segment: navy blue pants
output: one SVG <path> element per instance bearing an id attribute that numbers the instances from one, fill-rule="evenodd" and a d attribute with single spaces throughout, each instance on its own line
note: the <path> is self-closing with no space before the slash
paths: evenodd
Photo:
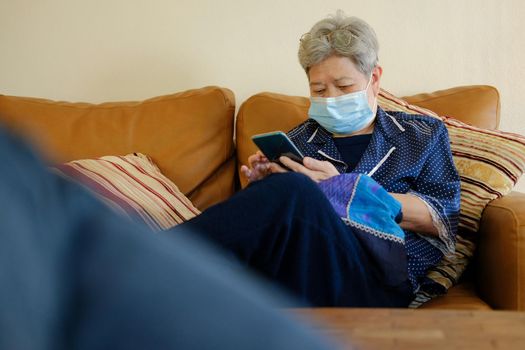
<path id="1" fill-rule="evenodd" d="M 414 296 L 409 281 L 395 287 L 386 286 L 381 279 L 375 265 L 352 232 L 337 215 L 328 200 L 315 183 L 305 176 L 297 173 L 273 174 L 263 180 L 255 182 L 226 201 L 210 208 L 192 220 L 172 230 L 176 231 L 182 229 L 210 240 L 231 253 L 240 261 L 292 293 L 305 305 L 322 306 L 386 307 L 406 307 Z"/>
<path id="2" fill-rule="evenodd" d="M 80 187 L 47 172 L 45 167 L 22 142 L 8 135 L 0 129 L 0 349 L 282 349 L 325 349 L 325 343 L 308 330 L 281 314 L 276 306 L 283 303 L 263 285 L 236 264 L 232 264 L 213 249 L 185 235 L 167 235 L 155 234 L 115 214 Z"/>

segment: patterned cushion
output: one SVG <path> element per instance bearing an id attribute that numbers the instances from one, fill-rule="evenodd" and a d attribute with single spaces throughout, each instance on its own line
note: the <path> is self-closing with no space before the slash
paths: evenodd
<path id="1" fill-rule="evenodd" d="M 167 229 L 185 221 L 201 213 L 179 190 L 176 185 L 160 172 L 158 168 L 148 156 L 138 153 L 121 156 L 107 156 L 94 159 L 77 160 L 55 166 L 54 171 L 65 177 L 75 180 L 89 189 L 111 207 L 119 212 L 128 216 L 141 218 L 146 224 L 154 230 L 160 230 Z"/>
<path id="2" fill-rule="evenodd" d="M 444 291 L 457 282 L 467 265 L 475 250 L 475 233 L 479 228 L 479 223 L 484 208 L 491 200 L 502 197 L 510 192 L 524 171 L 525 167 L 525 137 L 518 135 L 499 131 L 477 128 L 454 119 L 438 115 L 430 110 L 411 105 L 385 91 L 381 91 L 379 97 L 379 103 L 384 110 L 397 111 L 413 114 L 423 114 L 442 119 L 448 129 L 453 157 L 461 179 L 461 205 L 459 229 L 456 247 L 456 252 L 454 256 L 444 258 L 441 263 L 429 272 L 428 277 L 435 281 L 442 286 Z M 430 293 L 422 293 L 419 297 L 420 302 L 431 297 Z"/>

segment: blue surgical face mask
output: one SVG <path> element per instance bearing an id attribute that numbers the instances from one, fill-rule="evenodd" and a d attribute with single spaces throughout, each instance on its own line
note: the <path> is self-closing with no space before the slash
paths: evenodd
<path id="1" fill-rule="evenodd" d="M 330 132 L 338 134 L 351 134 L 364 128 L 371 123 L 374 118 L 373 112 L 368 103 L 367 91 L 371 81 L 372 77 L 370 77 L 367 87 L 363 90 L 336 97 L 330 97 L 326 98 L 320 97 L 310 97 L 311 103 L 308 114 L 310 118 L 315 120 L 323 127 Z"/>

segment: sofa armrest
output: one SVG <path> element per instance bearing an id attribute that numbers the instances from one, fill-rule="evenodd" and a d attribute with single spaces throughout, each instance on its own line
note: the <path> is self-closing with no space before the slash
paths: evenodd
<path id="1" fill-rule="evenodd" d="M 525 193 L 513 192 L 508 195 L 493 201 L 486 207 L 483 213 L 479 233 L 476 273 L 478 291 L 483 299 L 496 309 L 519 310 L 525 310 Z"/>

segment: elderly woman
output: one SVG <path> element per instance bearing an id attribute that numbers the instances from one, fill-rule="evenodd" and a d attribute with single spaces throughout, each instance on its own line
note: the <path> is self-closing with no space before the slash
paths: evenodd
<path id="1" fill-rule="evenodd" d="M 459 211 L 459 179 L 451 155 L 447 130 L 439 120 L 419 115 L 385 112 L 377 104 L 382 69 L 378 64 L 378 42 L 372 28 L 362 20 L 339 13 L 321 21 L 300 39 L 299 60 L 308 77 L 311 97 L 308 120 L 288 132 L 289 137 L 306 156 L 301 164 L 282 156 L 279 164 L 270 162 L 259 152 L 249 157 L 249 165 L 241 169 L 252 184 L 231 199 L 212 208 L 186 224 L 232 253 L 242 262 L 291 291 L 306 303 L 319 306 L 407 306 L 420 288 L 433 288 L 431 282 L 425 278 L 427 270 L 453 251 Z"/>

